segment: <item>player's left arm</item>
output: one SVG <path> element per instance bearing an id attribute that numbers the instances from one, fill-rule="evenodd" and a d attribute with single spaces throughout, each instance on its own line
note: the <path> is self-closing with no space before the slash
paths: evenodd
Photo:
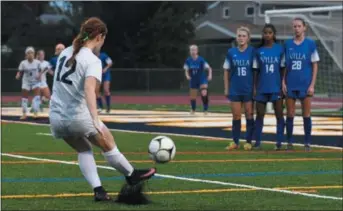
<path id="1" fill-rule="evenodd" d="M 313 95 L 314 93 L 314 89 L 316 82 L 317 75 L 318 71 L 318 63 L 320 60 L 316 45 L 313 41 L 313 48 L 311 56 L 312 70 L 312 76 L 311 83 L 308 89 L 308 93 L 309 95 Z"/>
<path id="2" fill-rule="evenodd" d="M 106 54 L 105 60 L 106 64 L 107 64 L 105 68 L 104 68 L 102 72 L 105 73 L 106 73 L 109 68 L 112 67 L 113 63 L 112 59 L 107 55 Z"/>
<path id="3" fill-rule="evenodd" d="M 204 64 L 204 69 L 207 69 L 208 71 L 208 76 L 207 80 L 210 81 L 212 80 L 212 69 L 209 64 L 205 61 Z"/>

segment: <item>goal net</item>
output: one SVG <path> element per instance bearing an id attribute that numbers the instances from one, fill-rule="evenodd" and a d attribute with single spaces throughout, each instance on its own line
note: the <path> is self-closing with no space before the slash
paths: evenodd
<path id="1" fill-rule="evenodd" d="M 317 97 L 336 99 L 342 98 L 343 88 L 342 49 L 343 42 L 342 37 L 342 16 L 343 8 L 340 4 L 339 6 L 317 7 L 292 9 L 274 10 L 269 10 L 265 12 L 265 22 L 274 24 L 277 29 L 277 38 L 281 41 L 291 38 L 293 33 L 292 24 L 292 20 L 296 17 L 302 18 L 306 21 L 307 27 L 306 35 L 316 41 L 317 46 L 320 59 L 316 85 L 315 90 Z M 267 109 L 270 113 L 272 110 L 270 104 Z"/>

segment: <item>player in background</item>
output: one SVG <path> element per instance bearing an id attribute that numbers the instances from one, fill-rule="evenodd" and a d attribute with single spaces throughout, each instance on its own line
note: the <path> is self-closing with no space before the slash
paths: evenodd
<path id="1" fill-rule="evenodd" d="M 113 64 L 112 60 L 111 59 L 106 53 L 102 52 L 98 53 L 97 54 L 102 63 L 102 77 L 103 91 L 105 96 L 106 104 L 107 109 L 106 110 L 107 113 L 110 113 L 111 100 L 110 85 L 111 77 L 111 73 L 109 69 Z M 97 94 L 97 99 L 98 111 L 101 112 L 103 108 L 103 104 L 101 95 L 100 90 L 100 86 L 99 86 Z"/>
<path id="2" fill-rule="evenodd" d="M 42 104 L 48 102 L 50 99 L 50 91 L 49 87 L 47 83 L 47 79 L 46 74 L 48 73 L 52 75 L 53 75 L 53 71 L 51 70 L 51 66 L 49 62 L 45 60 L 45 54 L 44 50 L 38 50 L 37 53 L 36 58 L 41 62 L 40 67 L 40 71 L 38 75 L 38 78 L 41 82 L 40 90 L 41 94 L 41 100 Z"/>
<path id="3" fill-rule="evenodd" d="M 254 122 L 253 117 L 253 92 L 254 82 L 253 63 L 255 51 L 253 47 L 249 45 L 250 35 L 250 30 L 246 27 L 241 27 L 237 29 L 237 39 L 238 47 L 236 47 L 229 49 L 223 66 L 224 70 L 224 93 L 231 102 L 231 108 L 233 117 L 232 124 L 232 134 L 234 142 L 230 144 L 227 148 L 229 150 L 239 149 L 239 142 L 241 131 L 241 111 L 242 105 L 244 106 L 246 121 L 246 140 L 248 145 L 251 144 L 253 133 Z"/>
<path id="4" fill-rule="evenodd" d="M 51 66 L 52 71 L 54 72 L 56 68 L 58 57 L 61 52 L 65 49 L 65 46 L 61 43 L 60 43 L 56 45 L 55 50 L 55 55 L 51 58 L 49 62 Z"/>
<path id="5" fill-rule="evenodd" d="M 196 100 L 197 94 L 200 88 L 200 91 L 203 104 L 203 108 L 204 114 L 207 114 L 208 109 L 209 105 L 208 88 L 208 81 L 212 80 L 212 69 L 209 65 L 204 58 L 198 55 L 198 46 L 192 44 L 189 49 L 190 49 L 190 56 L 186 60 L 183 67 L 185 71 L 185 75 L 187 80 L 189 80 L 190 88 L 190 98 L 191 110 L 191 114 L 194 114 L 196 109 Z M 208 74 L 206 74 L 205 70 L 208 70 Z"/>
<path id="6" fill-rule="evenodd" d="M 266 24 L 263 29 L 262 40 L 260 47 L 256 50 L 256 59 L 253 66 L 257 73 L 256 77 L 255 90 L 256 111 L 257 113 L 255 123 L 255 134 L 256 142 L 253 148 L 260 148 L 262 134 L 264 122 L 264 118 L 266 107 L 266 103 L 271 102 L 273 103 L 277 125 L 276 150 L 280 150 L 283 140 L 285 123 L 283 115 L 282 83 L 282 78 L 285 66 L 284 49 L 281 45 L 276 43 L 276 30 L 273 24 Z"/>
<path id="7" fill-rule="evenodd" d="M 54 78 L 53 89 L 50 104 L 50 111 L 49 115 L 51 131 L 54 137 L 62 139 L 78 153 L 78 161 L 81 171 L 85 178 L 94 190 L 94 197 L 95 201 L 108 201 L 110 198 L 105 190 L 102 186 L 97 170 L 96 164 L 92 150 L 91 143 L 101 149 L 105 158 L 112 167 L 123 174 L 126 178 L 127 182 L 131 187 L 137 185 L 153 176 L 156 170 L 152 168 L 145 170 L 136 170 L 119 150 L 110 131 L 103 123 L 98 116 L 96 101 L 96 85 L 101 82 L 102 76 L 102 69 L 101 62 L 97 56 L 93 53 L 100 50 L 107 34 L 107 27 L 100 19 L 92 17 L 88 19 L 81 25 L 80 32 L 74 40 L 73 45 L 67 48 L 60 54 Z"/>
<path id="8" fill-rule="evenodd" d="M 34 60 L 35 51 L 33 47 L 27 47 L 25 51 L 26 57 L 26 59 L 22 61 L 21 62 L 19 66 L 18 71 L 15 78 L 18 80 L 22 77 L 22 98 L 21 102 L 23 115 L 19 118 L 23 120 L 27 118 L 28 102 L 28 96 L 30 91 L 32 91 L 34 95 L 33 99 L 32 100 L 32 105 L 34 114 L 34 118 L 37 118 L 38 113 L 40 106 L 40 80 L 37 79 L 39 73 L 40 65 L 40 61 L 35 59 Z"/>
<path id="9" fill-rule="evenodd" d="M 288 144 L 287 149 L 293 149 L 293 132 L 296 100 L 299 99 L 301 103 L 305 137 L 304 144 L 306 151 L 310 151 L 312 125 L 311 114 L 311 98 L 314 94 L 314 89 L 317 77 L 319 57 L 316 44 L 313 40 L 305 36 L 306 24 L 304 20 L 300 18 L 295 18 L 293 21 L 294 38 L 290 39 L 285 42 L 285 47 L 286 69 L 282 84 L 284 93 L 287 97 L 286 100 L 287 112 L 286 127 Z"/>

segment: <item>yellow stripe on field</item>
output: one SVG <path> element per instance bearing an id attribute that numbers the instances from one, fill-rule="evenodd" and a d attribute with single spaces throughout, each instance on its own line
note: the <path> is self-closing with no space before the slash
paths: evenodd
<path id="1" fill-rule="evenodd" d="M 212 193 L 235 192 L 239 192 L 256 191 L 256 189 L 236 188 L 231 188 L 227 189 L 209 189 L 193 190 L 171 191 L 163 191 L 145 192 L 146 194 L 153 195 L 157 195 L 178 194 L 191 194 L 200 193 L 198 194 L 205 193 Z M 29 195 L 25 194 L 21 195 L 2 195 L 1 198 L 4 199 L 12 199 L 35 198 L 63 198 L 78 197 L 93 196 L 93 193 L 63 193 L 59 194 L 35 194 Z M 275 188 L 273 189 L 286 190 L 292 190 L 300 192 L 309 193 L 317 192 L 316 189 L 339 189 L 343 188 L 343 186 L 311 186 L 309 187 L 283 187 Z M 119 194 L 117 193 L 109 193 L 109 194 L 114 196 Z"/>
<path id="2" fill-rule="evenodd" d="M 214 160 L 174 160 L 170 162 L 175 163 L 214 163 L 233 162 L 288 162 L 292 161 L 296 162 L 307 161 L 342 161 L 343 159 L 343 158 L 293 158 L 291 159 L 234 159 Z M 49 161 L 1 161 L 1 164 L 58 164 L 60 163 Z M 151 160 L 132 160 L 129 162 L 136 163 L 153 163 L 153 161 Z M 107 161 L 106 161 L 100 160 L 102 161 L 95 161 L 98 163 L 107 163 Z M 70 161 L 73 162 L 78 162 L 76 161 Z"/>

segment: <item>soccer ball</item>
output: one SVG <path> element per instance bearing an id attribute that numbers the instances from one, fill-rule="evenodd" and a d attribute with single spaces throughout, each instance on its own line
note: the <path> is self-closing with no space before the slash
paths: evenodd
<path id="1" fill-rule="evenodd" d="M 173 141 L 173 140 L 166 136 L 158 136 L 154 138 L 150 142 L 148 151 L 149 153 L 149 157 L 157 163 L 166 163 L 172 160 L 175 156 L 176 151 L 176 147 Z"/>

